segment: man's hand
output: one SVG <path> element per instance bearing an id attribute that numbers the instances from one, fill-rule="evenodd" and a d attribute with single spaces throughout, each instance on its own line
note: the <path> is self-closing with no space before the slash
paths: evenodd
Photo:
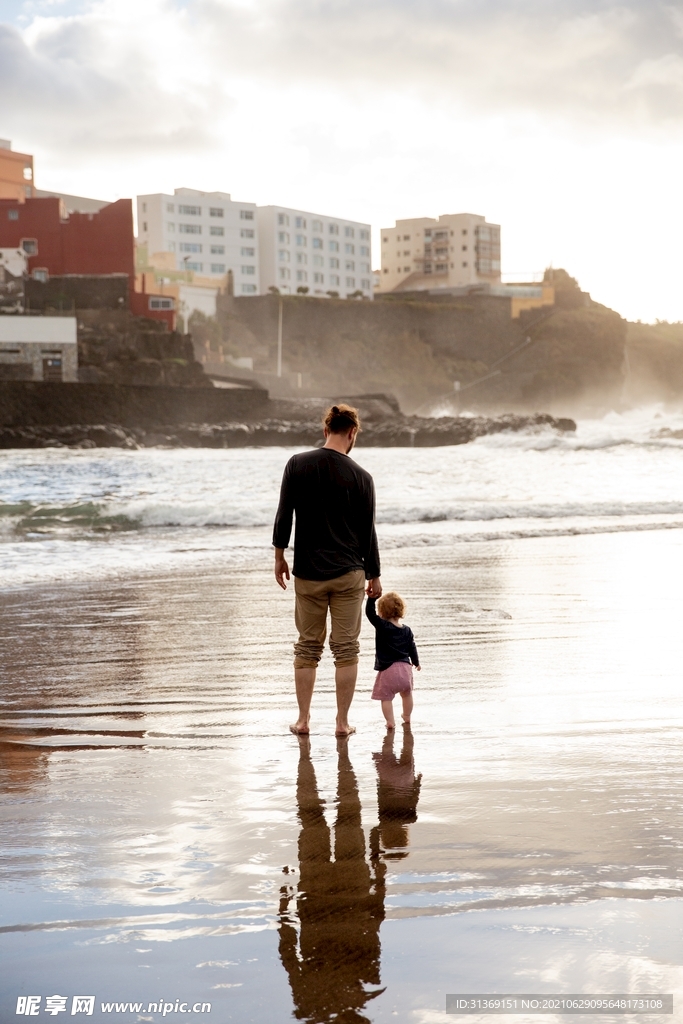
<path id="1" fill-rule="evenodd" d="M 277 584 L 284 590 L 288 589 L 284 579 L 290 580 L 290 572 L 287 561 L 284 556 L 284 549 L 275 549 L 275 562 L 274 571 Z"/>
<path id="2" fill-rule="evenodd" d="M 366 595 L 371 598 L 379 598 L 382 594 L 382 587 L 380 577 L 368 580 L 366 591 Z"/>

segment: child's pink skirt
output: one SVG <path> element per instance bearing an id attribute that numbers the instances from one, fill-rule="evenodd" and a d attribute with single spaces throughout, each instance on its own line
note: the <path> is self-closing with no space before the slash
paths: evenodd
<path id="1" fill-rule="evenodd" d="M 413 677 L 412 664 L 405 662 L 395 662 L 388 669 L 379 671 L 376 678 L 372 693 L 372 699 L 391 702 L 398 692 L 409 692 L 413 690 Z"/>

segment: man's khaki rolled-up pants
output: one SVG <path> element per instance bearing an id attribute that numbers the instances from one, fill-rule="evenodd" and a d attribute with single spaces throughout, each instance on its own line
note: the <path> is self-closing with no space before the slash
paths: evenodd
<path id="1" fill-rule="evenodd" d="M 294 668 L 316 667 L 322 655 L 326 633 L 328 608 L 331 616 L 330 646 L 336 667 L 357 664 L 360 649 L 359 640 L 365 584 L 365 572 L 361 569 L 351 571 L 332 580 L 316 581 L 295 578 L 295 622 L 300 635 L 294 646 Z"/>

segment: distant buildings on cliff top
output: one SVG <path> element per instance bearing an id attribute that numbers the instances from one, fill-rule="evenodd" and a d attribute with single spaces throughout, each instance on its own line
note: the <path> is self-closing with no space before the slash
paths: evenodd
<path id="1" fill-rule="evenodd" d="M 10 143 L 0 139 L 0 249 L 24 251 L 30 278 L 40 281 L 76 275 L 126 275 L 129 280 L 129 309 L 171 322 L 176 311 L 187 317 L 193 310 L 215 313 L 217 292 L 226 290 L 241 298 L 274 292 L 329 297 L 370 299 L 375 295 L 421 291 L 437 293 L 480 291 L 501 294 L 509 289 L 501 284 L 501 228 L 480 215 L 465 213 L 401 220 L 381 231 L 380 270 L 372 270 L 371 225 L 325 214 L 232 200 L 231 194 L 179 188 L 171 195 L 160 193 L 137 196 L 137 241 L 133 233 L 132 200 L 111 202 L 36 189 L 32 156 L 12 151 Z"/>

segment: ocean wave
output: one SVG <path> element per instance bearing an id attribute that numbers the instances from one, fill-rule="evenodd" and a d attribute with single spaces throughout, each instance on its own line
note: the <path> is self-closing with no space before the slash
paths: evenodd
<path id="1" fill-rule="evenodd" d="M 223 503 L 199 502 L 162 502 L 151 500 L 121 503 L 91 502 L 46 505 L 23 503 L 16 505 L 0 505 L 0 542 L 27 535 L 60 534 L 91 536 L 105 536 L 116 533 L 140 530 L 225 528 L 253 529 L 271 526 L 275 510 L 274 502 L 255 507 L 226 507 Z M 378 507 L 376 524 L 393 526 L 453 522 L 471 523 L 524 520 L 609 519 L 618 521 L 623 518 L 683 515 L 683 501 L 599 502 L 525 503 L 479 502 L 440 505 L 432 500 L 427 508 L 422 505 Z"/>

